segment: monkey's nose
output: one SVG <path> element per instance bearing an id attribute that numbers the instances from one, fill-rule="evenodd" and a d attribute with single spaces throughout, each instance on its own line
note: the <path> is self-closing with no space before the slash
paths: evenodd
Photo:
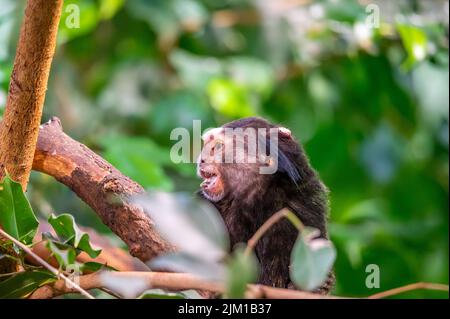
<path id="1" fill-rule="evenodd" d="M 204 161 L 202 154 L 199 154 L 196 160 L 197 165 L 202 164 L 204 164 L 205 163 L 205 159 Z"/>

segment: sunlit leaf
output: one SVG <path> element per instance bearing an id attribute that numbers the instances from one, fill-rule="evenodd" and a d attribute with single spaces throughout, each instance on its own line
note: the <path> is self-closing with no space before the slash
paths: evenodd
<path id="1" fill-rule="evenodd" d="M 100 5 L 99 14 L 102 19 L 108 19 L 112 18 L 123 5 L 124 4 L 124 0 L 100 0 Z"/>
<path id="2" fill-rule="evenodd" d="M 217 78 L 210 81 L 207 88 L 207 93 L 209 97 L 211 105 L 221 114 L 231 118 L 249 117 L 255 114 L 249 94 L 245 89 L 229 79 L 223 78 Z"/>
<path id="3" fill-rule="evenodd" d="M 404 46 L 407 53 L 407 58 L 403 65 L 404 68 L 408 69 L 418 62 L 426 58 L 427 54 L 427 37 L 424 31 L 419 28 L 412 25 L 402 24 L 398 24 L 397 27 Z"/>

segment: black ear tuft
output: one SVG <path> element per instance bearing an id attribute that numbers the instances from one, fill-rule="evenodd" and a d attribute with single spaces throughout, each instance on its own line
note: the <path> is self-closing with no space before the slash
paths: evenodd
<path id="1" fill-rule="evenodd" d="M 296 166 L 281 149 L 278 145 L 277 153 L 278 157 L 278 166 L 277 171 L 283 173 L 287 174 L 287 175 L 297 187 L 298 183 L 301 177 L 299 172 Z M 266 153 L 266 154 L 270 153 L 270 148 L 271 144 L 269 139 L 264 139 L 264 138 L 260 141 L 265 145 Z"/>
<path id="2" fill-rule="evenodd" d="M 292 162 L 284 153 L 280 148 L 278 151 L 278 171 L 286 173 L 293 182 L 298 186 L 298 184 L 297 184 L 300 179 L 300 175 L 298 170 L 296 166 Z"/>

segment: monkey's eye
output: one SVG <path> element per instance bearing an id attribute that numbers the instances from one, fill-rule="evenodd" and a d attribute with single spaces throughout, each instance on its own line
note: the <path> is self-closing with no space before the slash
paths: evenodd
<path id="1" fill-rule="evenodd" d="M 220 151 L 222 148 L 224 144 L 223 141 L 219 140 L 216 140 L 214 143 L 213 150 L 216 151 Z"/>

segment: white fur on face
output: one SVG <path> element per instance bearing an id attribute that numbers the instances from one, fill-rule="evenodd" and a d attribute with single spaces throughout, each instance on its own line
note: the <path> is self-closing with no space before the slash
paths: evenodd
<path id="1" fill-rule="evenodd" d="M 289 137 L 293 136 L 292 135 L 291 131 L 287 128 L 283 127 L 280 127 L 278 128 L 280 133 L 285 136 Z"/>
<path id="2" fill-rule="evenodd" d="M 202 140 L 206 143 L 213 140 L 218 138 L 218 137 L 223 135 L 223 128 L 221 127 L 217 127 L 219 128 L 213 128 L 204 133 L 202 137 Z"/>
<path id="3" fill-rule="evenodd" d="M 216 195 L 211 194 L 202 189 L 201 191 L 205 198 L 212 202 L 217 202 L 221 200 L 225 195 L 225 193 L 221 193 Z"/>

